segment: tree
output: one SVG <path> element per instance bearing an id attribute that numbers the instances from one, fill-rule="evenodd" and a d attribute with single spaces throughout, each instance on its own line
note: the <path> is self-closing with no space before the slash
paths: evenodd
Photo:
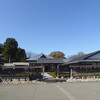
<path id="1" fill-rule="evenodd" d="M 85 55 L 85 53 L 83 52 L 79 52 L 76 54 L 72 55 L 68 57 L 68 59 L 72 59 Z"/>
<path id="2" fill-rule="evenodd" d="M 20 62 L 24 62 L 26 59 L 26 54 L 25 50 L 21 48 L 17 48 L 16 59 L 16 61 Z"/>
<path id="3" fill-rule="evenodd" d="M 5 59 L 5 60 L 9 61 L 9 62 L 17 60 L 16 59 L 16 54 L 18 45 L 17 41 L 13 38 L 7 38 L 5 42 L 4 43 L 3 56 Z"/>
<path id="4" fill-rule="evenodd" d="M 76 55 L 77 57 L 85 55 L 85 53 L 83 52 L 78 52 Z"/>
<path id="5" fill-rule="evenodd" d="M 65 54 L 63 52 L 57 51 L 53 51 L 55 52 L 52 52 L 48 55 L 56 58 L 64 58 Z"/>
<path id="6" fill-rule="evenodd" d="M 4 46 L 2 45 L 4 44 L 0 44 L 0 54 L 2 54 Z"/>
<path id="7" fill-rule="evenodd" d="M 36 54 L 31 51 L 28 51 L 26 55 L 27 55 L 27 59 L 28 59 L 34 56 Z"/>

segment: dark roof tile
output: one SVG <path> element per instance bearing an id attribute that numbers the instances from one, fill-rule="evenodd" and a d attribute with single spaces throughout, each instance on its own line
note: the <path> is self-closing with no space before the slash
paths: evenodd
<path id="1" fill-rule="evenodd" d="M 83 55 L 84 56 L 77 57 L 68 61 L 68 64 L 70 62 L 74 62 L 82 60 L 85 60 L 94 55 L 100 53 L 100 50 L 98 51 L 87 54 Z"/>
<path id="2" fill-rule="evenodd" d="M 63 60 L 64 59 L 58 58 L 42 58 L 38 59 L 38 62 L 36 63 L 43 63 L 41 64 L 48 63 L 60 64 L 64 63 Z"/>

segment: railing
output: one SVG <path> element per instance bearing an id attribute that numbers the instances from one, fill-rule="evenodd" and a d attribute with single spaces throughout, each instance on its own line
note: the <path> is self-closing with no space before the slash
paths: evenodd
<path id="1" fill-rule="evenodd" d="M 100 67 L 100 65 L 70 65 L 70 67 Z"/>

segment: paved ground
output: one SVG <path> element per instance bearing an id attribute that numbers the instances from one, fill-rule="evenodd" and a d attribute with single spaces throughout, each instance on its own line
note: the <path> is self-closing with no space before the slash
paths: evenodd
<path id="1" fill-rule="evenodd" d="M 27 84 L 23 84 L 7 85 L 0 85 L 0 100 L 100 100 L 100 82 L 85 82 L 83 83 L 41 83 Z"/>

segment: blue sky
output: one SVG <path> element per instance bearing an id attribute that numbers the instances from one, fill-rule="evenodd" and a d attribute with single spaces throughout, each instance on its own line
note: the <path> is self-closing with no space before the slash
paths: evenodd
<path id="1" fill-rule="evenodd" d="M 66 56 L 75 54 L 78 52 L 82 51 L 86 53 L 92 52 L 100 49 L 100 0 L 0 0 L 0 43 L 4 43 L 5 39 L 9 37 L 15 38 L 18 42 L 20 47 L 24 48 L 27 51 L 31 51 L 35 53 L 39 53 L 44 52 L 42 53 L 48 54 L 53 51 L 60 51 L 64 52 Z"/>

